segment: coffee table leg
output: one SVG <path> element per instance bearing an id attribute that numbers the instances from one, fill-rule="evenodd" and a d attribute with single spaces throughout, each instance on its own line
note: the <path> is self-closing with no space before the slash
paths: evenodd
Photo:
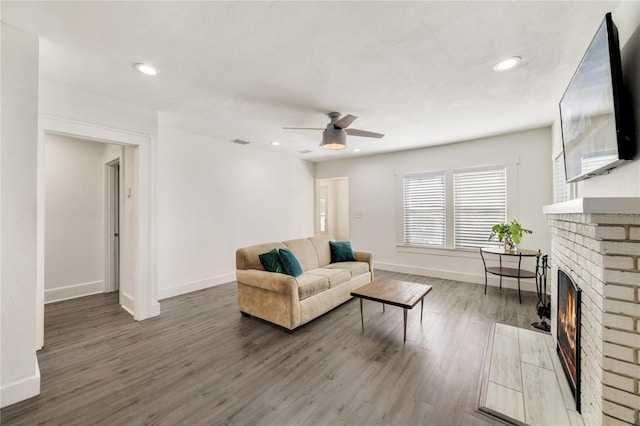
<path id="1" fill-rule="evenodd" d="M 360 302 L 361 320 L 362 330 L 364 331 L 363 311 L 363 300 L 364 299 L 360 298 Z"/>
<path id="2" fill-rule="evenodd" d="M 406 341 L 406 336 L 407 318 L 407 309 L 405 308 L 403 308 L 404 318 L 404 337 L 403 341 Z"/>
<path id="3" fill-rule="evenodd" d="M 383 314 L 385 311 L 385 305 L 386 304 L 382 303 L 383 309 Z"/>
<path id="4" fill-rule="evenodd" d="M 422 299 L 421 302 L 421 322 L 422 324 L 423 314 L 423 309 L 424 303 L 424 299 Z"/>

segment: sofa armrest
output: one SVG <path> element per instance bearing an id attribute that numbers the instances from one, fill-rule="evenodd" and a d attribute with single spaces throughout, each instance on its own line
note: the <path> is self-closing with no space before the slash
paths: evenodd
<path id="1" fill-rule="evenodd" d="M 272 291 L 279 293 L 284 293 L 297 296 L 298 292 L 298 284 L 294 277 L 288 275 L 271 272 L 252 269 L 245 269 L 247 270 L 238 269 L 236 272 L 236 277 L 237 281 L 250 286 L 261 288 L 265 290 Z"/>
<path id="2" fill-rule="evenodd" d="M 374 271 L 373 265 L 374 253 L 370 252 L 360 251 L 354 251 L 355 256 L 357 261 L 361 262 L 365 262 L 369 264 L 369 269 L 371 273 L 372 277 L 372 281 L 373 279 L 373 269 Z"/>

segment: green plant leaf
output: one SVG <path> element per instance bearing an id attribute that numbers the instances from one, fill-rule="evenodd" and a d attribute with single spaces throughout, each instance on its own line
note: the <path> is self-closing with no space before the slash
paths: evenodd
<path id="1" fill-rule="evenodd" d="M 532 234 L 532 231 L 524 228 L 514 219 L 511 223 L 504 223 L 496 224 L 492 227 L 492 231 L 489 237 L 489 241 L 495 240 L 496 236 L 501 243 L 505 238 L 511 238 L 513 242 L 517 245 L 521 242 L 523 233 Z"/>

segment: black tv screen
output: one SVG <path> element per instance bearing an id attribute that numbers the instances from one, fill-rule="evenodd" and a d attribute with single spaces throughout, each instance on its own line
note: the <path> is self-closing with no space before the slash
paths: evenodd
<path id="1" fill-rule="evenodd" d="M 617 31 L 609 12 L 598 30 L 567 88 L 560 103 L 560 112 L 566 175 L 567 182 L 577 181 L 606 172 L 633 157 L 628 104 L 624 101 L 621 59 Z"/>

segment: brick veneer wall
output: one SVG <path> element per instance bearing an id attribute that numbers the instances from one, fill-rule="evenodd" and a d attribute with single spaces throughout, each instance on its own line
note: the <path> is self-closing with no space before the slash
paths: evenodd
<path id="1" fill-rule="evenodd" d="M 596 214 L 548 214 L 548 220 L 552 230 L 551 274 L 552 312 L 552 331 L 557 342 L 555 311 L 557 299 L 557 273 L 558 267 L 568 273 L 582 290 L 581 353 L 581 409 L 584 422 L 589 425 L 640 424 L 640 215 Z"/>

